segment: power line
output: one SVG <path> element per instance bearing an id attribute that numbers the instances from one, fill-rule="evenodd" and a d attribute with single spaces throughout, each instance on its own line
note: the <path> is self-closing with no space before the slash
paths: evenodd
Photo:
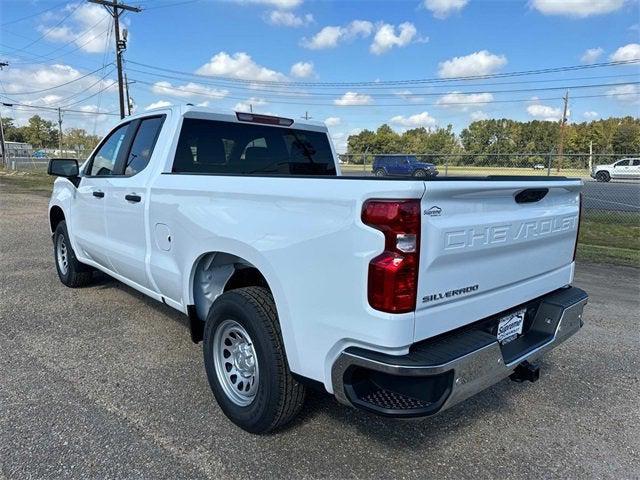
<path id="1" fill-rule="evenodd" d="M 4 27 L 5 26 L 23 21 L 24 20 L 35 17 L 47 12 L 61 7 L 67 3 L 65 0 L 64 2 L 58 3 L 48 8 L 44 9 L 32 14 L 2 23 L 0 26 Z"/>
<path id="2" fill-rule="evenodd" d="M 548 83 L 553 82 L 586 80 L 630 77 L 637 78 L 637 75 L 631 74 L 617 75 L 609 75 L 578 77 L 567 79 L 560 78 L 548 79 L 522 80 L 507 82 L 473 83 L 473 87 L 523 84 Z M 246 86 L 232 86 L 216 81 L 207 81 L 204 79 L 196 81 L 178 76 L 165 74 L 132 68 L 128 68 L 129 71 L 151 76 L 185 82 L 190 82 L 224 88 L 232 88 L 256 92 L 256 88 L 250 85 Z M 409 92 L 398 91 L 396 87 L 380 87 L 368 86 L 361 89 L 396 89 L 389 95 L 395 97 L 399 96 L 404 97 L 419 97 L 425 95 L 420 91 L 415 89 Z M 465 88 L 469 86 L 468 84 L 444 84 L 428 86 L 429 89 L 434 88 L 445 88 L 449 89 L 460 88 Z M 314 92 L 313 95 L 322 96 L 331 96 L 344 93 L 344 88 L 331 92 Z M 258 92 L 281 93 L 283 89 L 272 89 L 261 87 Z M 308 92 L 301 90 L 299 95 L 306 95 Z M 370 95 L 382 95 L 377 93 L 367 93 Z M 290 88 L 286 91 L 291 92 Z"/>
<path id="3" fill-rule="evenodd" d="M 314 82 L 292 81 L 275 81 L 251 79 L 243 79 L 230 77 L 200 74 L 165 68 L 128 60 L 129 63 L 156 70 L 200 78 L 217 79 L 225 82 L 246 84 L 275 85 L 287 87 L 296 86 L 319 87 L 354 87 L 370 85 L 392 85 L 396 86 L 401 85 L 440 83 L 455 81 L 466 81 L 534 75 L 589 69 L 632 64 L 640 62 L 640 58 L 623 61 L 595 63 L 597 64 L 568 66 L 551 68 L 484 75 L 451 77 L 447 78 L 432 78 L 405 80 L 375 81 L 343 82 Z"/>
<path id="4" fill-rule="evenodd" d="M 79 9 L 82 4 L 80 1 L 76 6 L 69 11 L 60 21 L 53 26 L 45 30 L 39 37 L 28 44 L 19 49 L 20 51 L 24 51 L 47 36 L 48 34 L 63 23 L 74 13 Z"/>
<path id="5" fill-rule="evenodd" d="M 46 106 L 34 105 L 19 103 L 10 103 L 2 102 L 3 106 L 12 108 L 17 107 L 45 110 L 53 112 L 57 112 L 60 107 L 50 107 Z M 118 113 L 95 111 L 87 111 L 74 109 L 60 108 L 61 111 L 64 112 L 84 114 L 91 115 L 107 115 L 118 116 Z"/>
<path id="6" fill-rule="evenodd" d="M 477 91 L 460 93 L 460 95 L 489 94 L 520 93 L 526 93 L 544 91 L 566 90 L 568 86 L 561 86 L 557 87 L 548 87 L 525 89 L 499 90 L 489 91 Z M 640 84 L 640 80 L 635 82 L 605 83 L 597 84 L 575 85 L 571 86 L 572 89 L 581 89 L 598 88 Z M 198 96 L 213 98 L 220 98 L 220 95 L 206 93 L 201 91 L 191 90 L 183 88 L 162 86 L 162 90 L 171 90 L 185 94 L 192 94 Z M 472 102 L 440 102 L 432 105 L 459 105 L 468 104 L 479 105 L 489 103 L 494 103 L 498 102 L 494 100 L 481 101 L 477 100 Z M 342 106 L 334 103 L 329 104 L 302 102 L 286 102 L 278 100 L 270 100 L 274 103 L 301 105 L 323 105 Z M 284 93 L 281 95 L 274 95 L 283 98 L 292 99 L 300 99 L 301 95 L 292 96 Z M 137 82 L 152 87 L 156 84 L 137 79 L 133 79 Z M 443 96 L 442 92 L 437 93 L 426 93 L 420 96 Z M 223 98 L 237 99 L 244 100 L 244 97 L 236 97 L 227 95 Z M 395 106 L 391 104 L 380 104 L 377 106 Z M 430 105 L 415 102 L 411 105 Z M 314 93 L 308 93 L 306 97 L 313 97 Z M 372 106 L 370 105 L 348 105 L 351 106 Z M 521 99 L 527 101 L 531 101 L 531 99 Z M 407 105 L 406 103 L 401 105 Z"/>
<path id="7" fill-rule="evenodd" d="M 111 84 L 106 86 L 102 88 L 98 91 L 88 96 L 69 104 L 65 105 L 64 108 L 68 108 L 69 106 L 73 106 L 84 102 L 92 98 L 109 89 L 114 86 L 118 83 L 117 81 L 113 81 Z"/>
<path id="8" fill-rule="evenodd" d="M 88 77 L 93 74 L 99 71 L 104 69 L 106 67 L 101 67 L 99 68 L 79 77 L 73 79 L 67 82 L 54 86 L 46 88 L 39 90 L 30 91 L 26 92 L 11 92 L 12 95 L 29 95 L 41 93 L 48 91 L 54 90 L 61 87 L 66 86 L 73 83 Z"/>
<path id="9" fill-rule="evenodd" d="M 195 3 L 200 1 L 202 0 L 185 0 L 181 1 L 168 3 L 165 3 L 161 5 L 156 5 L 152 7 L 146 7 L 142 6 L 141 8 L 146 12 L 146 11 L 159 9 L 171 7 L 178 6 Z"/>

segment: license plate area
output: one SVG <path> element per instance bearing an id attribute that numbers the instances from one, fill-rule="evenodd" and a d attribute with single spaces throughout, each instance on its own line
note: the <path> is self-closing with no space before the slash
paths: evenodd
<path id="1" fill-rule="evenodd" d="M 496 336 L 498 341 L 502 346 L 514 340 L 522 334 L 526 312 L 524 308 L 510 313 L 500 318 L 498 324 Z"/>

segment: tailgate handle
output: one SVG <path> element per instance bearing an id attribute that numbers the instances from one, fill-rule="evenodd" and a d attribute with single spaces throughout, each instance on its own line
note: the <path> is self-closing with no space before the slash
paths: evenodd
<path id="1" fill-rule="evenodd" d="M 515 195 L 515 199 L 516 203 L 533 203 L 539 201 L 545 197 L 549 190 L 548 188 L 534 188 L 532 189 L 526 189 L 521 191 Z"/>

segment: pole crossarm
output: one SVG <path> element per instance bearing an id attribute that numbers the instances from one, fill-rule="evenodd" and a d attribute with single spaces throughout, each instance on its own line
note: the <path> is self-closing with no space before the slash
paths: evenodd
<path id="1" fill-rule="evenodd" d="M 110 7 L 114 9 L 118 9 L 130 11 L 138 13 L 142 11 L 141 8 L 128 5 L 119 3 L 115 0 L 110 1 L 106 0 L 86 0 L 91 3 L 102 5 L 106 7 Z"/>

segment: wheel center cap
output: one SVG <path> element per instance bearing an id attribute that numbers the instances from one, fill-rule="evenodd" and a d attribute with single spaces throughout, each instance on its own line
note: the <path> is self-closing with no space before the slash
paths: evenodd
<path id="1" fill-rule="evenodd" d="M 236 368 L 242 376 L 247 377 L 251 376 L 253 374 L 255 367 L 255 361 L 251 347 L 248 344 L 245 343 L 238 345 L 233 354 L 234 356 L 234 363 Z"/>

